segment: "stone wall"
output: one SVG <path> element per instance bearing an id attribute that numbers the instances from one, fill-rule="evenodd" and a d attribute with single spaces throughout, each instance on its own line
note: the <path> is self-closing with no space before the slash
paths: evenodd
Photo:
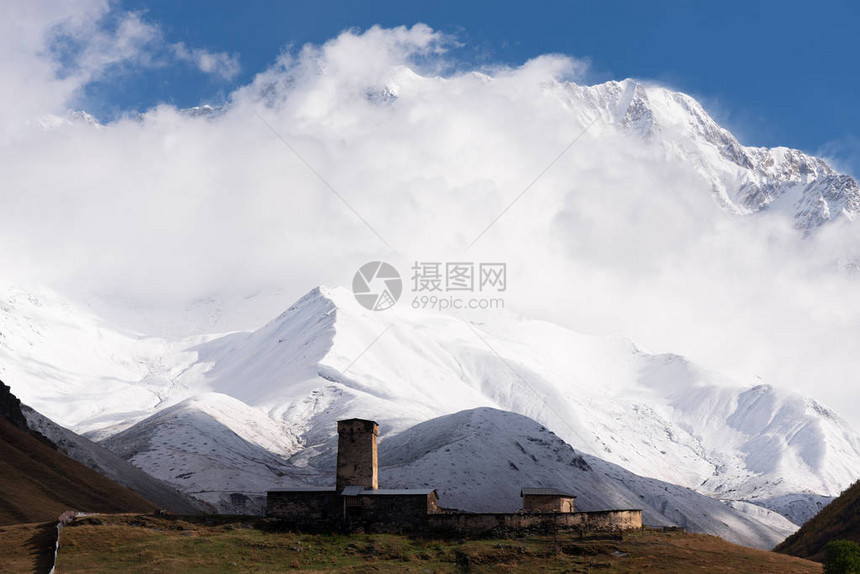
<path id="1" fill-rule="evenodd" d="M 435 493 L 428 494 L 404 495 L 385 495 L 371 494 L 358 496 L 359 504 L 347 507 L 347 530 L 354 530 L 358 529 L 376 532 L 390 532 L 423 531 L 427 529 L 427 516 L 439 512 L 438 501 Z"/>
<path id="2" fill-rule="evenodd" d="M 429 529 L 441 533 L 473 535 L 498 535 L 515 532 L 526 532 L 549 533 L 559 531 L 574 531 L 607 532 L 639 529 L 642 527 L 641 510 L 616 510 L 610 511 L 566 513 L 457 513 L 429 515 L 427 519 Z"/>
<path id="3" fill-rule="evenodd" d="M 333 491 L 272 491 L 267 493 L 266 516 L 281 519 L 291 527 L 306 530 L 330 530 L 336 528 L 340 525 L 343 514 L 343 503 L 341 498 Z"/>
<path id="4" fill-rule="evenodd" d="M 555 495 L 523 495 L 523 511 L 528 512 L 565 512 L 570 513 L 574 512 L 574 498 Z"/>
<path id="5" fill-rule="evenodd" d="M 334 491 L 274 491 L 267 494 L 267 516 L 280 519 L 289 528 L 310 531 L 362 530 L 368 532 L 431 532 L 446 535 L 503 535 L 520 532 L 551 533 L 560 531 L 611 532 L 638 529 L 642 527 L 641 510 L 622 510 L 566 513 L 561 512 L 480 513 L 445 512 L 439 508 L 436 494 L 362 494 L 355 497 L 341 497 Z"/>
<path id="6" fill-rule="evenodd" d="M 387 495 L 373 493 L 341 498 L 335 491 L 270 491 L 267 497 L 266 515 L 283 521 L 288 527 L 311 531 L 319 531 L 339 529 L 386 532 L 422 531 L 427 529 L 427 515 L 440 512 L 436 493 Z"/>
<path id="7" fill-rule="evenodd" d="M 578 515 L 582 516 L 583 520 L 580 528 L 587 531 L 593 532 L 642 529 L 642 510 L 614 510 L 612 511 L 603 511 L 574 513 L 574 516 Z"/>

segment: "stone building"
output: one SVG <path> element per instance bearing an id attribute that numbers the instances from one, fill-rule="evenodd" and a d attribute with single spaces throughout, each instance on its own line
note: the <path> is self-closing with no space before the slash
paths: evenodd
<path id="1" fill-rule="evenodd" d="M 338 421 L 338 446 L 335 488 L 309 488 L 271 491 L 267 493 L 267 516 L 281 518 L 297 528 L 308 530 L 325 530 L 340 528 L 385 531 L 419 530 L 425 527 L 427 515 L 441 512 L 436 491 L 432 489 L 379 489 L 378 484 L 378 425 L 373 421 L 358 419 Z"/>
<path id="2" fill-rule="evenodd" d="M 524 512 L 541 512 L 574 513 L 574 505 L 575 495 L 562 492 L 554 488 L 529 487 L 521 489 L 521 497 L 523 501 L 522 508 Z"/>
<path id="3" fill-rule="evenodd" d="M 471 513 L 447 510 L 440 507 L 435 489 L 380 489 L 378 473 L 378 425 L 374 421 L 359 419 L 338 421 L 338 446 L 335 487 L 276 490 L 267 493 L 267 516 L 281 520 L 289 527 L 308 531 L 359 530 L 381 532 L 428 531 L 464 534 L 480 534 L 530 530 L 541 531 L 576 530 L 624 530 L 641 528 L 641 510 L 618 510 L 595 512 L 574 512 L 574 495 L 551 488 L 522 488 L 523 510 L 517 513 Z"/>

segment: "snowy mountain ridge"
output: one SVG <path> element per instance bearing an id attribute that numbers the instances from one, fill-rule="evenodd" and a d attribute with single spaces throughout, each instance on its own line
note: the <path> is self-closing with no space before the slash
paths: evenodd
<path id="1" fill-rule="evenodd" d="M 57 296 L 28 296 L 13 290 L 4 304 L 3 376 L 30 405 L 99 440 L 150 473 L 195 496 L 208 491 L 260 492 L 276 484 L 313 484 L 320 465 L 335 447 L 337 419 L 355 417 L 378 419 L 387 438 L 424 421 L 484 406 L 522 414 L 547 427 L 578 451 L 618 465 L 636 474 L 680 485 L 720 499 L 752 502 L 773 508 L 799 524 L 854 480 L 860 464 L 860 439 L 838 416 L 809 398 L 775 389 L 755 379 L 735 380 L 702 370 L 677 355 L 650 355 L 623 339 L 582 335 L 545 322 L 521 320 L 502 313 L 479 325 L 458 317 L 402 307 L 381 314 L 367 311 L 344 289 L 316 288 L 258 331 L 167 341 L 119 333 Z"/>
<path id="2" fill-rule="evenodd" d="M 641 477 L 599 458 L 577 452 L 551 432 L 524 416 L 488 408 L 479 408 L 441 417 L 421 423 L 380 443 L 380 480 L 389 487 L 419 486 L 436 488 L 443 504 L 473 511 L 515 511 L 521 507 L 520 488 L 527 485 L 559 488 L 577 495 L 576 508 L 587 511 L 620 508 L 639 508 L 643 510 L 643 521 L 650 525 L 678 525 L 697 532 L 710 533 L 741 544 L 770 549 L 773 541 L 795 530 L 795 526 L 779 514 L 748 503 L 725 504 L 669 483 Z"/>
<path id="3" fill-rule="evenodd" d="M 648 85 L 629 79 L 590 86 L 581 86 L 571 83 L 563 84 L 564 96 L 583 102 L 607 122 L 633 134 L 650 140 L 664 149 L 666 153 L 693 166 L 710 185 L 719 203 L 731 213 L 742 215 L 768 210 L 780 210 L 793 218 L 796 227 L 807 232 L 842 217 L 852 221 L 860 214 L 860 188 L 853 177 L 836 172 L 825 160 L 800 151 L 782 147 L 769 148 L 744 146 L 727 130 L 715 122 L 697 100 L 685 94 L 654 85 Z"/>
<path id="4" fill-rule="evenodd" d="M 268 411 L 275 418 L 293 421 L 316 443 L 322 428 L 332 437 L 335 419 L 352 416 L 376 418 L 394 433 L 419 421 L 484 405 L 524 414 L 547 426 L 574 447 L 620 465 L 635 473 L 677 483 L 720 498 L 756 501 L 765 505 L 774 497 L 800 493 L 810 495 L 812 507 L 792 517 L 800 521 L 819 506 L 815 496 L 834 496 L 854 480 L 860 459 L 860 440 L 845 422 L 813 400 L 760 384 L 760 380 L 736 381 L 702 371 L 679 356 L 649 356 L 625 340 L 580 335 L 544 322 L 499 319 L 492 324 L 469 325 L 454 317 L 401 309 L 389 314 L 374 314 L 359 307 L 346 290 L 315 290 L 273 322 L 238 343 L 233 335 L 228 359 L 215 361 L 204 379 L 215 391 L 234 394 Z M 281 350 L 280 357 L 303 357 L 303 362 L 289 361 L 290 369 L 270 360 L 258 360 L 259 338 L 282 347 L 296 328 L 302 332 L 301 344 Z M 257 390 L 235 389 L 237 373 L 248 372 L 252 363 Z M 281 388 L 299 392 L 286 401 Z M 365 347 L 387 328 L 391 329 L 371 347 Z"/>
<path id="5" fill-rule="evenodd" d="M 185 349 L 206 337 L 167 340 L 123 331 L 106 323 L 91 312 L 45 288 L 26 288 L 0 283 L 0 376 L 5 377 L 23 402 L 61 425 L 83 432 L 104 426 L 129 424 L 147 415 L 167 401 L 188 396 L 188 391 L 177 387 L 179 373 L 197 359 L 194 354 L 185 354 Z"/>

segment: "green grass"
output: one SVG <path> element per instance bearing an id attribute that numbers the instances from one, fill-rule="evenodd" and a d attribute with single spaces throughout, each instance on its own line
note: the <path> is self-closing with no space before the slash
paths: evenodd
<path id="1" fill-rule="evenodd" d="M 537 536 L 509 539 L 451 540 L 391 535 L 360 534 L 356 535 L 331 534 L 319 535 L 274 531 L 271 521 L 221 518 L 219 523 L 127 515 L 118 516 L 106 515 L 87 519 L 63 532 L 57 572 L 145 572 L 149 573 L 242 572 L 447 572 L 727 572 L 821 573 L 821 565 L 792 557 L 740 547 L 714 537 L 676 532 L 638 532 L 626 534 L 623 539 L 599 538 L 581 540 L 575 535 Z"/>

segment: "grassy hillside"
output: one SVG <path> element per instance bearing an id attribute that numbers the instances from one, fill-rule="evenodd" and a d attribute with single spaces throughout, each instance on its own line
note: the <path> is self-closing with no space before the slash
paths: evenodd
<path id="1" fill-rule="evenodd" d="M 67 510 L 102 512 L 148 512 L 154 510 L 155 506 L 134 493 L 64 455 L 20 429 L 4 418 L 0 418 L 0 525 L 49 521 L 56 520 L 61 513 Z"/>
<path id="2" fill-rule="evenodd" d="M 820 561 L 824 556 L 824 546 L 831 540 L 843 539 L 850 540 L 860 543 L 860 480 L 825 507 L 813 518 L 804 524 L 802 528 L 788 538 L 775 549 L 779 552 Z"/>
<path id="3" fill-rule="evenodd" d="M 821 573 L 822 565 L 788 556 L 736 546 L 716 537 L 675 532 L 638 532 L 625 535 L 623 539 L 579 539 L 576 535 L 543 536 L 498 540 L 442 540 L 390 535 L 311 535 L 277 532 L 272 522 L 263 519 L 210 517 L 190 520 L 127 515 L 89 517 L 63 531 L 57 570 L 64 573 L 134 572 L 275 572 L 296 570 L 319 572 L 476 572 L 584 572 L 596 569 L 601 572 L 728 573 L 738 572 L 777 573 Z"/>

